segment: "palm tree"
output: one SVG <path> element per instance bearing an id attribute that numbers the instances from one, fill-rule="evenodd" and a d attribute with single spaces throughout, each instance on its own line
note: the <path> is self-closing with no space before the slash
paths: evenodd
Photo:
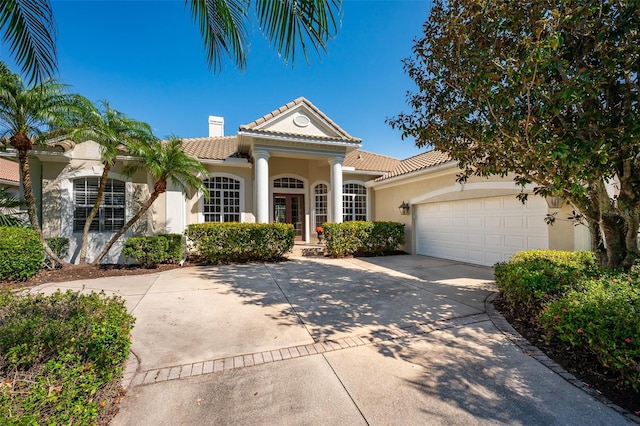
<path id="1" fill-rule="evenodd" d="M 336 19 L 341 13 L 341 0 L 186 0 L 184 4 L 189 6 L 194 20 L 198 26 L 203 38 L 209 68 L 219 71 L 225 54 L 231 57 L 236 67 L 242 70 L 246 64 L 246 52 L 249 44 L 247 27 L 251 17 L 255 18 L 261 31 L 266 38 L 276 49 L 279 56 L 286 62 L 293 62 L 297 45 L 301 49 L 308 64 L 308 44 L 310 44 L 318 54 L 327 50 L 327 42 L 336 34 L 338 25 Z"/>
<path id="2" fill-rule="evenodd" d="M 317 52 L 326 51 L 327 43 L 336 33 L 338 25 L 336 18 L 341 14 L 341 0 L 185 0 L 185 7 L 189 7 L 203 38 L 209 68 L 220 71 L 223 57 L 228 54 L 239 69 L 244 69 L 248 47 L 248 26 L 252 17 L 256 20 L 259 28 L 285 62 L 293 62 L 297 46 L 301 49 L 308 64 L 308 44 Z M 49 0 L 1 0 L 0 5 L 0 29 L 4 29 L 4 41 L 9 42 L 11 51 L 24 72 L 29 76 L 29 82 L 39 82 L 52 75 L 57 69 L 55 43 L 55 22 Z"/>
<path id="3" fill-rule="evenodd" d="M 21 216 L 19 209 L 23 205 L 23 201 L 14 196 L 5 188 L 0 188 L 0 226 L 17 227 L 22 227 L 25 222 Z"/>
<path id="4" fill-rule="evenodd" d="M 10 50 L 16 61 L 20 65 L 22 70 L 28 77 L 29 83 L 38 83 L 53 75 L 57 69 L 57 59 L 55 42 L 56 30 L 52 9 L 49 0 L 1 0 L 0 5 L 0 29 L 4 30 L 3 41 L 10 45 Z"/>
<path id="5" fill-rule="evenodd" d="M 208 174 L 207 169 L 196 159 L 187 155 L 182 148 L 182 140 L 174 137 L 164 142 L 158 142 L 148 145 L 142 144 L 130 147 L 130 153 L 141 160 L 127 166 L 124 171 L 127 175 L 132 175 L 142 166 L 155 180 L 154 189 L 148 200 L 144 202 L 138 211 L 125 225 L 120 231 L 114 235 L 91 265 L 98 265 L 118 239 L 145 214 L 159 196 L 166 191 L 168 182 L 172 182 L 184 189 L 189 186 L 202 191 L 206 194 L 206 188 L 202 179 L 197 176 Z"/>
<path id="6" fill-rule="evenodd" d="M 99 184 L 96 201 L 85 222 L 79 259 L 80 264 L 86 264 L 88 244 L 88 236 L 91 225 L 101 205 L 109 174 L 116 161 L 118 154 L 132 146 L 156 142 L 157 138 L 153 134 L 150 126 L 146 123 L 135 120 L 116 110 L 111 108 L 107 101 L 101 101 L 98 108 L 88 99 L 79 97 L 77 106 L 70 110 L 69 116 L 64 118 L 62 127 L 67 127 L 70 138 L 79 142 L 91 140 L 99 144 L 101 148 L 101 161 L 103 165 L 103 169 Z"/>
<path id="7" fill-rule="evenodd" d="M 29 221 L 38 234 L 47 254 L 56 262 L 63 264 L 57 255 L 50 249 L 45 240 L 39 222 L 36 211 L 36 204 L 33 192 L 28 158 L 28 154 L 35 144 L 43 142 L 49 131 L 53 122 L 58 118 L 67 114 L 68 109 L 74 102 L 74 96 L 69 94 L 65 93 L 66 86 L 53 79 L 46 79 L 36 86 L 26 87 L 20 76 L 11 72 L 4 63 L 0 63 L 0 137 L 9 137 L 9 143 L 17 151 L 22 182 Z"/>

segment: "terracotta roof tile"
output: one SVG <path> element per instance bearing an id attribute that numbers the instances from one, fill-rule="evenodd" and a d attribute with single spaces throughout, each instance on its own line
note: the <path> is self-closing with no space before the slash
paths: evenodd
<path id="1" fill-rule="evenodd" d="M 0 158 L 0 180 L 8 181 L 13 182 L 19 183 L 20 177 L 19 171 L 19 167 L 18 163 L 5 159 Z"/>
<path id="2" fill-rule="evenodd" d="M 347 154 L 342 165 L 348 167 L 353 167 L 357 170 L 388 172 L 397 167 L 401 160 L 395 158 L 360 150 L 356 150 Z"/>
<path id="3" fill-rule="evenodd" d="M 428 168 L 451 161 L 450 156 L 446 153 L 436 150 L 425 152 L 401 161 L 395 168 L 383 176 L 374 181 L 383 181 L 392 178 Z"/>
<path id="4" fill-rule="evenodd" d="M 319 116 L 338 131 L 340 135 L 340 139 L 351 142 L 355 142 L 359 143 L 361 140 L 350 135 L 326 115 L 312 103 L 304 97 L 300 97 L 257 119 L 250 123 L 240 126 L 240 130 L 250 130 L 276 134 L 295 135 L 293 134 L 260 130 L 255 128 L 267 121 L 301 104 L 305 105 Z M 328 138 L 318 137 L 318 139 L 336 139 L 334 138 Z"/>
<path id="5" fill-rule="evenodd" d="M 201 159 L 223 160 L 236 154 L 238 147 L 238 143 L 237 136 L 225 136 L 223 137 L 213 137 L 193 138 L 183 139 L 183 148 L 184 152 L 191 156 Z"/>

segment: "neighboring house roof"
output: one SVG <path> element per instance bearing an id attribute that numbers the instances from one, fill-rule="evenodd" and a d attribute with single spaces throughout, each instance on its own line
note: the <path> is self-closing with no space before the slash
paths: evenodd
<path id="1" fill-rule="evenodd" d="M 356 150 L 347 154 L 342 165 L 345 167 L 353 167 L 357 170 L 388 172 L 397 167 L 401 160 L 395 158 L 360 150 Z"/>
<path id="2" fill-rule="evenodd" d="M 224 160 L 235 155 L 238 150 L 238 140 L 237 136 L 225 136 L 223 137 L 208 137 L 183 139 L 183 148 L 184 152 L 191 156 L 201 159 L 216 160 Z"/>
<path id="3" fill-rule="evenodd" d="M 295 133 L 259 129 L 259 126 L 289 110 L 293 109 L 299 105 L 303 105 L 317 115 L 335 130 L 340 135 L 338 139 L 349 142 L 360 143 L 361 139 L 353 137 L 338 125 L 326 115 L 311 102 L 303 97 L 299 97 L 283 106 L 247 124 L 240 126 L 240 130 L 251 130 L 255 132 L 262 132 L 266 134 L 292 136 L 300 136 Z M 314 138 L 319 139 L 333 140 L 337 138 L 314 136 Z"/>
<path id="4" fill-rule="evenodd" d="M 0 158 L 0 181 L 13 182 L 18 184 L 20 180 L 19 167 L 18 163 L 5 159 Z"/>
<path id="5" fill-rule="evenodd" d="M 401 161 L 395 168 L 379 178 L 375 179 L 376 182 L 382 181 L 399 176 L 408 174 L 417 171 L 425 169 L 451 161 L 449 154 L 436 150 L 425 152 Z"/>

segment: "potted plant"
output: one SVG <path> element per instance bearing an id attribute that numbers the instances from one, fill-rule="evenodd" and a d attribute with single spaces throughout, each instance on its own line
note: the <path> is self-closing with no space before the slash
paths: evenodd
<path id="1" fill-rule="evenodd" d="M 320 243 L 322 242 L 322 238 L 324 231 L 325 230 L 321 227 L 323 226 L 317 226 L 315 229 L 316 232 L 318 237 L 318 242 Z"/>

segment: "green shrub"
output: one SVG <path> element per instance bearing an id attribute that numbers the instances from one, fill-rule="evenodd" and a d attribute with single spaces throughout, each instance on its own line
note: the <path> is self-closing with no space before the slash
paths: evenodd
<path id="1" fill-rule="evenodd" d="M 0 227 L 0 280 L 26 280 L 37 273 L 42 267 L 44 259 L 44 254 L 43 247 L 36 232 L 27 228 L 5 227 Z"/>
<path id="2" fill-rule="evenodd" d="M 68 253 L 69 243 L 69 239 L 65 237 L 51 237 L 45 239 L 45 240 L 51 249 L 59 258 L 63 259 Z M 45 261 L 49 267 L 54 268 L 56 263 L 45 254 Z"/>
<path id="3" fill-rule="evenodd" d="M 0 376 L 7 379 L 0 388 L 0 417 L 10 424 L 94 424 L 103 408 L 103 398 L 106 389 L 112 389 L 121 377 L 123 363 L 129 355 L 130 333 L 135 319 L 127 311 L 122 299 L 95 293 L 84 295 L 69 291 L 65 293 L 58 292 L 48 296 L 40 295 L 22 295 L 5 290 L 0 292 Z"/>
<path id="4" fill-rule="evenodd" d="M 511 257 L 510 261 L 496 264 L 494 270 L 496 282 L 502 294 L 505 301 L 511 309 L 516 310 L 527 315 L 531 318 L 537 317 L 543 302 L 562 295 L 572 288 L 577 288 L 585 278 L 597 276 L 599 272 L 595 255 L 591 252 L 571 252 L 547 250 L 531 250 L 517 253 Z"/>
<path id="5" fill-rule="evenodd" d="M 189 225 L 186 231 L 186 235 L 192 242 L 198 255 L 204 260 L 211 263 L 219 263 L 257 261 L 271 261 L 280 259 L 293 248 L 295 237 L 295 231 L 292 225 L 277 223 L 266 224 L 246 223 L 206 223 Z"/>
<path id="6" fill-rule="evenodd" d="M 636 392 L 640 392 L 640 279 L 629 274 L 618 272 L 611 272 L 602 278 L 586 281 L 583 289 L 573 289 L 557 300 L 553 300 L 546 304 L 540 316 L 540 321 L 544 328 L 548 339 L 556 338 L 573 346 L 586 348 L 595 354 L 602 365 L 611 370 L 618 373 L 626 385 L 631 385 Z"/>
<path id="7" fill-rule="evenodd" d="M 153 268 L 162 263 L 177 263 L 182 259 L 183 247 L 181 234 L 160 234 L 160 235 L 131 237 L 127 239 L 123 247 L 122 253 L 125 257 L 134 259 L 142 266 L 146 268 Z"/>
<path id="8" fill-rule="evenodd" d="M 342 257 L 362 253 L 383 254 L 390 251 L 397 250 L 400 246 L 404 244 L 404 224 L 396 222 L 380 222 L 350 221 L 338 224 L 336 223 L 327 223 L 323 225 L 325 236 L 325 244 L 327 253 L 331 256 L 336 257 Z"/>

